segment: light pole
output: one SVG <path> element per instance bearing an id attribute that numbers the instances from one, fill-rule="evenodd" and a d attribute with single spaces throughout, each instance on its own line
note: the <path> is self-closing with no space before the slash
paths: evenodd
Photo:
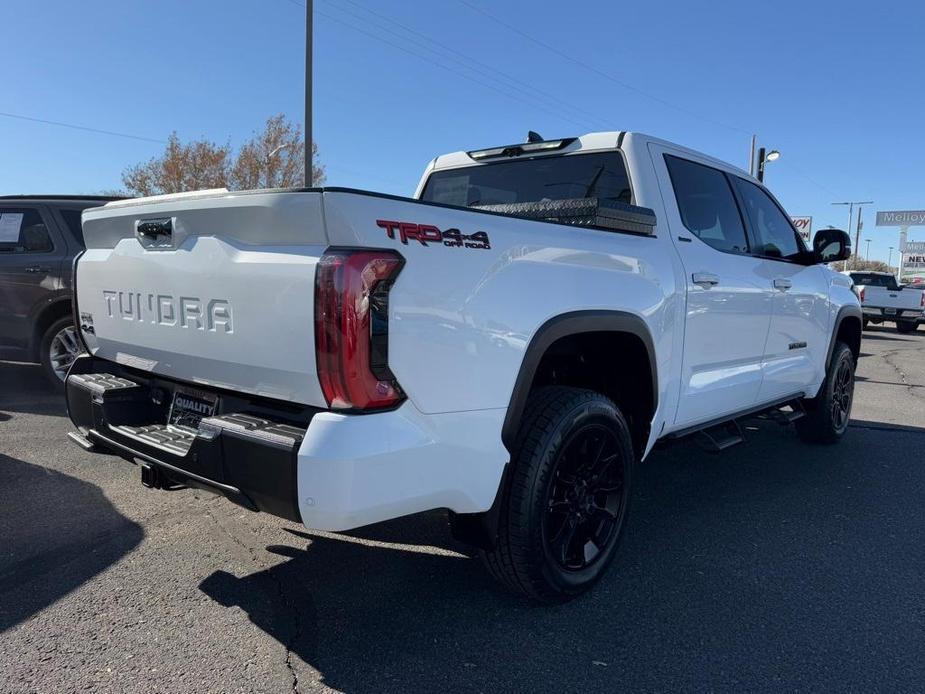
<path id="1" fill-rule="evenodd" d="M 764 181 L 765 169 L 766 162 L 773 162 L 780 158 L 780 152 L 776 150 L 772 150 L 767 153 L 765 148 L 761 147 L 758 151 L 757 179 L 762 182 Z"/>
<path id="2" fill-rule="evenodd" d="M 891 258 L 892 260 L 892 253 L 894 249 L 895 248 L 891 246 L 889 247 L 888 266 L 892 272 Z"/>
<path id="3" fill-rule="evenodd" d="M 865 260 L 869 262 L 869 248 L 871 241 L 871 239 L 866 239 L 866 249 Z"/>
<path id="4" fill-rule="evenodd" d="M 312 150 L 312 67 L 313 41 L 313 0 L 306 0 L 306 35 L 305 58 L 305 124 L 304 129 L 305 133 L 304 162 L 304 187 L 311 187 L 313 183 Z"/>
<path id="5" fill-rule="evenodd" d="M 845 205 L 849 206 L 849 217 L 847 230 L 850 235 L 851 225 L 852 227 L 853 209 L 854 205 L 859 205 L 873 204 L 873 201 L 847 201 L 843 202 L 833 202 L 832 205 Z M 860 226 L 859 224 L 855 237 L 854 251 L 855 259 L 855 266 L 856 268 L 860 230 Z M 859 213 L 859 222 L 860 220 L 860 211 Z"/>

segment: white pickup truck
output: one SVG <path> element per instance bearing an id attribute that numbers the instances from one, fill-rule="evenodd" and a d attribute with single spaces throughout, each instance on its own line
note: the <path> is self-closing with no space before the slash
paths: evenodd
<path id="1" fill-rule="evenodd" d="M 413 199 L 340 188 L 197 193 L 117 202 L 83 212 L 86 252 L 76 261 L 76 321 L 88 352 L 74 362 L 65 384 L 75 443 L 111 450 L 139 464 L 147 487 L 194 485 L 218 491 L 239 504 L 322 529 L 340 531 L 430 509 L 449 509 L 453 534 L 480 549 L 489 570 L 509 588 L 543 602 L 567 599 L 590 587 L 612 560 L 626 521 L 633 468 L 661 438 L 699 434 L 717 450 L 742 440 L 737 420 L 762 412 L 795 424 L 806 441 L 836 442 L 847 429 L 861 337 L 861 310 L 849 279 L 823 264 L 848 257 L 850 240 L 842 230 L 822 230 L 808 250 L 776 199 L 743 171 L 707 156 L 639 133 L 613 132 L 449 154 L 430 162 Z"/>
<path id="2" fill-rule="evenodd" d="M 899 333 L 910 333 L 915 331 L 925 312 L 925 288 L 905 287 L 899 285 L 894 275 L 890 273 L 863 271 L 844 271 L 852 280 L 862 306 L 864 329 L 870 322 L 876 325 L 886 321 L 894 321 Z"/>

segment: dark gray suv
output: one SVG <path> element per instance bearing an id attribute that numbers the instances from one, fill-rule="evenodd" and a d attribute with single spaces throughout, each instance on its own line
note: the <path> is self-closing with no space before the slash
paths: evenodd
<path id="1" fill-rule="evenodd" d="M 74 196 L 0 196 L 0 358 L 41 363 L 50 381 L 61 388 L 69 365 L 79 350 L 79 341 L 72 325 L 71 297 L 72 285 L 72 260 L 83 248 L 81 229 L 81 211 L 88 207 L 97 206 L 118 198 Z"/>

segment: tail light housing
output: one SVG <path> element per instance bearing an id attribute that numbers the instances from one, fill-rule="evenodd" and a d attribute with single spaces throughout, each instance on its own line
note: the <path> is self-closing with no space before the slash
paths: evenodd
<path id="1" fill-rule="evenodd" d="M 925 308 L 925 289 L 923 289 L 921 293 L 920 302 L 920 306 L 924 308 Z"/>
<path id="2" fill-rule="evenodd" d="M 315 300 L 315 339 L 318 376 L 324 396 L 332 410 L 373 410 L 393 407 L 404 400 L 404 394 L 388 365 L 388 304 L 389 292 L 404 263 L 402 256 L 390 251 L 329 250 L 319 261 L 316 273 Z"/>
<path id="3" fill-rule="evenodd" d="M 865 299 L 865 288 L 861 286 L 858 292 L 858 296 L 861 303 L 864 303 Z"/>

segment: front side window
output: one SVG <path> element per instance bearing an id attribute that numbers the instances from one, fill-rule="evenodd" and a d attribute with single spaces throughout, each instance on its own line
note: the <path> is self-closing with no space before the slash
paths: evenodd
<path id="1" fill-rule="evenodd" d="M 704 242 L 720 251 L 738 253 L 748 253 L 748 246 L 744 226 L 732 190 L 724 173 L 716 169 L 666 154 L 665 158 L 682 222 L 686 228 Z"/>
<path id="2" fill-rule="evenodd" d="M 628 177 L 622 157 L 617 151 L 596 153 L 539 157 L 532 159 L 519 159 L 434 172 L 428 179 L 421 197 L 425 201 L 464 207 L 585 198 L 597 198 L 602 201 L 614 201 L 629 204 L 632 196 Z"/>
<path id="3" fill-rule="evenodd" d="M 749 219 L 754 238 L 753 252 L 757 255 L 773 258 L 794 259 L 802 255 L 803 249 L 797 238 L 797 234 L 790 221 L 767 193 L 758 186 L 741 178 L 733 177 L 744 203 L 745 211 Z"/>
<path id="4" fill-rule="evenodd" d="M 49 252 L 53 250 L 53 243 L 41 215 L 36 208 L 0 208 L 0 253 L 36 253 Z"/>

